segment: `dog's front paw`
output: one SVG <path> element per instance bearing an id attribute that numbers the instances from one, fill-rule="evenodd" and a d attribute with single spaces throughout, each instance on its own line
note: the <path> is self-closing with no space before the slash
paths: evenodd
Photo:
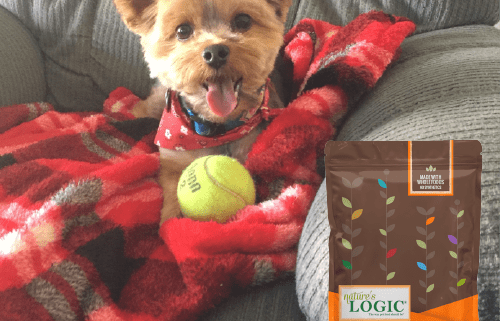
<path id="1" fill-rule="evenodd" d="M 145 100 L 141 100 L 136 103 L 131 111 L 131 112 L 136 118 L 151 117 L 159 120 L 162 116 L 166 103 L 165 98 L 166 88 L 161 86 L 155 86 L 152 90 L 149 96 Z"/>
<path id="2" fill-rule="evenodd" d="M 148 104 L 147 100 L 139 100 L 134 106 L 130 112 L 135 118 L 139 118 L 150 117 L 148 111 Z"/>

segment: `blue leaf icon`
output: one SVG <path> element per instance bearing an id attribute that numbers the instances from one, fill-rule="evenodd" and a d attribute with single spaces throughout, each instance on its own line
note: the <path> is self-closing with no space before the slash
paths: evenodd
<path id="1" fill-rule="evenodd" d="M 381 179 L 378 179 L 378 181 L 379 185 L 383 188 L 387 188 L 387 186 L 385 182 Z"/>
<path id="2" fill-rule="evenodd" d="M 426 265 L 424 263 L 418 262 L 417 263 L 418 267 L 422 270 L 426 271 L 427 269 Z"/>

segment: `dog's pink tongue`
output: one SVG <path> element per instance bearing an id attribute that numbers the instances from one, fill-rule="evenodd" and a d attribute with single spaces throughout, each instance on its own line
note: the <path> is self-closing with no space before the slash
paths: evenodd
<path id="1" fill-rule="evenodd" d="M 235 109 L 237 104 L 237 99 L 233 87 L 233 83 L 230 79 L 226 79 L 221 82 L 213 83 L 208 83 L 208 91 L 206 97 L 208 104 L 212 112 L 218 116 L 223 117 L 228 115 Z"/>

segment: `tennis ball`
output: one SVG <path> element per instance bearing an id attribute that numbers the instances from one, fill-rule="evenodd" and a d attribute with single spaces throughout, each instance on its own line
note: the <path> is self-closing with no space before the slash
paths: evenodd
<path id="1" fill-rule="evenodd" d="M 220 223 L 224 223 L 239 210 L 247 205 L 254 204 L 256 196 L 255 187 L 251 176 L 247 170 L 235 159 L 227 156 L 213 155 L 199 158 L 193 161 L 183 172 L 180 178 L 177 189 L 177 195 L 181 210 L 184 216 L 201 221 L 206 221 L 213 220 Z"/>

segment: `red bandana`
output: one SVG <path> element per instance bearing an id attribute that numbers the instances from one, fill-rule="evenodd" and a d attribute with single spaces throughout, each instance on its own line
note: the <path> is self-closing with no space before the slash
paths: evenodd
<path id="1" fill-rule="evenodd" d="M 158 131 L 155 138 L 156 145 L 162 148 L 180 151 L 214 147 L 231 142 L 243 137 L 256 127 L 263 119 L 267 120 L 277 114 L 278 110 L 270 110 L 268 107 L 269 96 L 268 83 L 265 88 L 262 105 L 255 108 L 247 112 L 247 113 L 239 119 L 245 123 L 220 135 L 210 137 L 200 135 L 194 131 L 191 125 L 192 121 L 182 110 L 181 105 L 175 93 L 171 92 L 171 108 L 165 108 L 160 122 Z"/>

